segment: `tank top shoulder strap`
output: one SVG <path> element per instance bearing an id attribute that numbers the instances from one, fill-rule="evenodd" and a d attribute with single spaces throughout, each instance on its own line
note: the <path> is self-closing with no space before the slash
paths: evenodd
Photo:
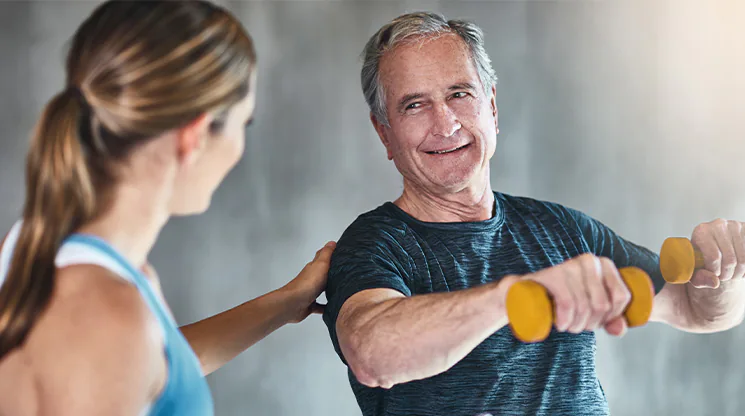
<path id="1" fill-rule="evenodd" d="M 177 325 L 169 313 L 156 294 L 152 286 L 142 273 L 132 266 L 130 262 L 123 257 L 120 253 L 103 240 L 95 236 L 84 234 L 73 234 L 67 238 L 63 244 L 63 249 L 73 244 L 82 244 L 98 251 L 103 255 L 115 261 L 114 267 L 107 267 L 131 281 L 139 290 L 152 312 L 156 317 L 164 330 L 168 327 Z"/>
<path id="2" fill-rule="evenodd" d="M 18 220 L 13 226 L 5 237 L 3 242 L 1 236 L 0 241 L 2 244 L 2 248 L 0 251 L 0 286 L 3 283 L 10 267 L 13 250 L 18 239 L 22 222 Z"/>

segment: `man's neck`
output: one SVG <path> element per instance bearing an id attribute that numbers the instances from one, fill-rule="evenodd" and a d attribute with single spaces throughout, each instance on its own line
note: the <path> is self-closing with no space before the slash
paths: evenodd
<path id="1" fill-rule="evenodd" d="M 488 220 L 494 216 L 494 196 L 488 178 L 480 187 L 469 187 L 457 193 L 437 195 L 417 187 L 408 185 L 405 180 L 403 193 L 394 203 L 401 209 L 418 220 L 426 222 L 475 222 Z"/>

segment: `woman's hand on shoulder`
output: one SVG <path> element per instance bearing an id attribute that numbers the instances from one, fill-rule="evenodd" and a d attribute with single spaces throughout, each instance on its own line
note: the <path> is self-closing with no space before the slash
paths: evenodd
<path id="1" fill-rule="evenodd" d="M 324 306 L 316 302 L 316 300 L 326 288 L 328 271 L 330 264 L 331 256 L 335 248 L 335 242 L 332 241 L 316 252 L 314 259 L 309 262 L 294 279 L 279 290 L 285 292 L 290 300 L 291 306 L 289 322 L 294 323 L 299 323 L 314 313 L 323 313 Z"/>

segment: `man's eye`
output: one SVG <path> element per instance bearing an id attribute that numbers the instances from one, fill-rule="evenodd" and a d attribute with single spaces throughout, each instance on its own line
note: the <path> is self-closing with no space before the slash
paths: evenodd
<path id="1" fill-rule="evenodd" d="M 406 109 L 415 109 L 420 107 L 421 105 L 421 103 L 417 102 L 413 103 L 412 103 L 408 105 L 407 105 Z"/>
<path id="2" fill-rule="evenodd" d="M 455 98 L 463 98 L 467 96 L 467 93 L 463 92 L 457 92 L 453 94 L 454 99 Z"/>

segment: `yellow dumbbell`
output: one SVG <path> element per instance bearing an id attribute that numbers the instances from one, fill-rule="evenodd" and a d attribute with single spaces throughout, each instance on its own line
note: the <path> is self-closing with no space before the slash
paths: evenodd
<path id="1" fill-rule="evenodd" d="M 506 298 L 506 308 L 510 326 L 514 335 L 523 342 L 539 342 L 547 338 L 555 321 L 554 306 L 549 294 L 545 287 L 535 281 L 523 280 L 513 284 L 508 291 Z M 638 327 L 647 323 L 651 314 L 654 295 L 654 290 L 651 279 L 643 270 L 635 267 L 627 267 L 619 269 L 622 278 L 631 293 L 631 299 L 624 313 L 628 327 Z"/>
<path id="2" fill-rule="evenodd" d="M 703 267 L 704 261 L 702 253 L 696 249 L 688 238 L 680 237 L 671 237 L 664 240 L 660 253 L 660 270 L 663 277 L 667 282 L 675 284 L 683 284 L 689 282 L 696 270 Z"/>

